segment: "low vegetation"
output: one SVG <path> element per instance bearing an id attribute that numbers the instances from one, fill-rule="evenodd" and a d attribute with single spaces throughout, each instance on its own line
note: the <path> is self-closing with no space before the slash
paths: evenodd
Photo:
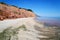
<path id="1" fill-rule="evenodd" d="M 3 4 L 8 6 L 9 5 L 3 2 L 0 2 L 0 4 Z"/>
<path id="2" fill-rule="evenodd" d="M 2 32 L 0 34 L 0 40 L 18 40 L 18 36 L 17 35 L 19 30 L 21 29 L 25 31 L 26 31 L 25 25 L 23 25 L 17 28 L 14 28 L 14 29 L 11 27 L 10 27 L 6 29 Z"/>
<path id="3" fill-rule="evenodd" d="M 34 12 L 30 9 L 27 9 L 27 11 L 29 11 Z"/>

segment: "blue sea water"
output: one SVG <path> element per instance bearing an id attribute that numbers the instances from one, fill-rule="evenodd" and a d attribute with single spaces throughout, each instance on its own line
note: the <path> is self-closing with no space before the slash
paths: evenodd
<path id="1" fill-rule="evenodd" d="M 36 19 L 41 22 L 46 23 L 44 24 L 51 25 L 60 26 L 60 17 L 37 17 Z"/>
<path id="2" fill-rule="evenodd" d="M 40 20 L 60 20 L 60 17 L 36 17 Z"/>

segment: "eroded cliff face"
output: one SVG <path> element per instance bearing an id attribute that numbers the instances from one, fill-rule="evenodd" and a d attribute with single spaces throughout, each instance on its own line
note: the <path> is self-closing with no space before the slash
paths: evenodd
<path id="1" fill-rule="evenodd" d="M 21 18 L 33 17 L 37 16 L 31 11 L 29 11 L 25 9 L 16 7 L 14 6 L 9 5 L 0 3 L 0 20 L 8 19 Z"/>

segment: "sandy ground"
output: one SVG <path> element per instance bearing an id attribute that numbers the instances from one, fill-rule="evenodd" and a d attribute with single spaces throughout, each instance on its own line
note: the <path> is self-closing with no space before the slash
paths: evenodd
<path id="1" fill-rule="evenodd" d="M 26 31 L 20 30 L 18 36 L 19 39 L 17 40 L 41 40 L 38 38 L 44 38 L 42 37 L 46 38 L 46 36 L 40 35 L 37 34 L 41 32 L 39 31 L 37 31 L 34 27 L 36 24 L 37 26 L 42 28 L 44 25 L 42 24 L 37 23 L 34 19 L 34 16 L 33 18 L 29 17 L 31 18 L 24 18 L 12 19 L 0 21 L 0 32 L 1 32 L 5 29 L 9 27 L 17 28 L 18 27 L 22 25 L 25 25 L 27 29 L 28 30 L 30 31 Z"/>

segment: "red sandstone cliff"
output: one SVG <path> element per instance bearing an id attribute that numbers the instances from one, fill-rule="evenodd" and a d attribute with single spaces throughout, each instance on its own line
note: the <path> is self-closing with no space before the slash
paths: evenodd
<path id="1" fill-rule="evenodd" d="M 13 6 L 2 3 L 0 3 L 0 20 L 6 19 L 19 18 L 31 17 L 35 17 L 35 14 L 31 11 L 25 10 L 27 9 L 20 8 Z"/>

